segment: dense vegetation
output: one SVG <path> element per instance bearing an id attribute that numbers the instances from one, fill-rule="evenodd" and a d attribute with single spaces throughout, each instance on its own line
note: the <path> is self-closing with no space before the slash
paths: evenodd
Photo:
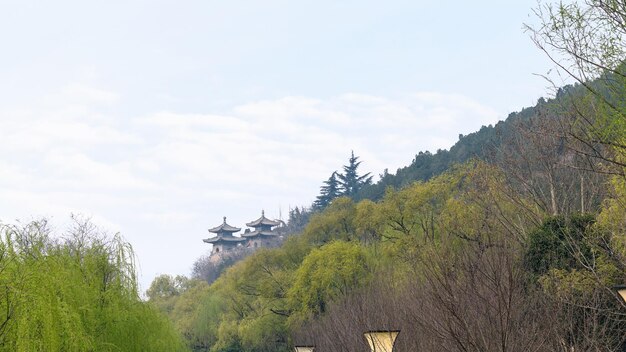
<path id="1" fill-rule="evenodd" d="M 337 198 L 322 212 L 314 214 L 301 235 L 289 238 L 282 248 L 259 251 L 232 267 L 211 286 L 197 281 L 193 290 L 178 292 L 152 300 L 158 304 L 167 304 L 175 323 L 195 350 L 230 351 L 287 351 L 294 342 L 318 345 L 319 350 L 363 351 L 367 348 L 360 334 L 364 330 L 398 328 L 403 331 L 397 343 L 398 350 L 557 350 L 566 346 L 585 350 L 601 346 L 621 346 L 624 324 L 621 320 L 619 302 L 608 287 L 624 281 L 621 233 L 609 219 L 626 215 L 625 209 L 605 205 L 598 215 L 573 212 L 553 215 L 550 206 L 544 208 L 530 195 L 525 196 L 507 182 L 507 175 L 496 166 L 475 161 L 454 168 L 426 183 L 418 182 L 397 191 L 389 190 L 380 202 L 364 200 L 357 203 L 346 197 Z M 618 196 L 607 203 L 625 201 Z M 622 185 L 612 191 L 625 192 Z"/>
<path id="2" fill-rule="evenodd" d="M 510 115 L 507 120 L 464 137 L 448 151 L 417 154 L 412 164 L 392 174 L 385 172 L 377 184 L 364 183 L 348 194 L 342 191 L 339 174 L 334 172 L 324 184 L 313 212 L 299 210 L 292 218 L 302 228 L 301 235 L 290 237 L 281 248 L 261 250 L 232 266 L 211 285 L 197 280 L 188 288 L 150 300 L 165 308 L 192 349 L 200 351 L 287 351 L 295 344 L 317 345 L 316 351 L 367 351 L 362 332 L 373 329 L 401 329 L 396 346 L 398 351 L 523 351 L 624 350 L 626 305 L 610 287 L 626 281 L 626 76 L 622 65 L 626 14 L 620 1 L 590 0 L 571 4 L 540 5 L 536 12 L 541 24 L 527 28 L 537 45 L 555 60 L 562 73 L 575 78 L 577 84 L 559 89 L 552 99 L 540 99 L 536 106 Z"/>
<path id="3" fill-rule="evenodd" d="M 132 249 L 118 236 L 107 238 L 88 222 L 79 220 L 61 237 L 52 236 L 46 221 L 41 220 L 17 225 L 2 225 L 0 243 L 0 351 L 184 351 L 184 342 L 164 315 L 138 298 Z"/>
<path id="4" fill-rule="evenodd" d="M 392 174 L 385 172 L 376 184 L 357 171 L 360 161 L 353 153 L 347 165 L 324 182 L 313 211 L 293 209 L 288 227 L 299 235 L 289 236 L 280 248 L 261 249 L 230 266 L 202 267 L 200 260 L 192 277 L 162 275 L 156 278 L 147 292 L 149 303 L 138 300 L 131 248 L 117 237 L 108 240 L 87 223 L 79 222 L 62 239 L 50 236 L 45 221 L 2 227 L 0 246 L 0 350 L 13 351 L 67 350 L 72 351 L 290 351 L 294 344 L 316 345 L 316 351 L 367 351 L 363 330 L 400 329 L 396 351 L 577 351 L 626 349 L 626 305 L 610 287 L 626 282 L 626 75 L 623 64 L 626 9 L 618 0 L 589 0 L 572 4 L 538 5 L 539 26 L 527 28 L 538 46 L 555 60 L 560 69 L 579 83 L 560 89 L 552 99 L 540 99 L 535 106 L 510 115 L 507 120 L 461 138 L 451 150 L 417 154 L 412 164 Z"/>
<path id="5" fill-rule="evenodd" d="M 543 107 L 544 100 L 540 100 L 537 106 L 524 109 L 520 112 L 511 113 L 505 121 L 500 121 L 495 125 L 483 126 L 479 131 L 466 135 L 459 135 L 459 140 L 448 150 L 439 149 L 434 153 L 427 151 L 420 151 L 414 158 L 410 165 L 398 169 L 394 175 L 386 170 L 381 174 L 378 182 L 366 185 L 359 191 L 355 198 L 377 200 L 381 199 L 388 187 L 402 188 L 416 181 L 426 181 L 444 172 L 455 164 L 464 163 L 474 158 L 485 160 L 493 160 L 500 149 L 507 147 L 503 140 L 508 142 L 507 137 L 514 135 L 521 129 L 529 127 L 531 118 L 539 115 L 539 110 Z"/>

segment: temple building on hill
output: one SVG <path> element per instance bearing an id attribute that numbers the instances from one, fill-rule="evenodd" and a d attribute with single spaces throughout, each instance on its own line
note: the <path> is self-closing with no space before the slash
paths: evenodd
<path id="1" fill-rule="evenodd" d="M 213 237 L 202 240 L 206 243 L 209 243 L 213 245 L 211 256 L 215 255 L 219 256 L 223 253 L 226 253 L 244 244 L 247 240 L 246 238 L 238 237 L 232 235 L 242 229 L 228 225 L 226 221 L 226 217 L 225 216 L 222 224 L 216 227 L 209 229 L 208 231 L 217 235 Z"/>
<path id="2" fill-rule="evenodd" d="M 271 220 L 265 217 L 263 210 L 260 218 L 245 225 L 255 230 L 251 231 L 248 228 L 241 236 L 247 239 L 246 246 L 251 248 L 266 247 L 274 246 L 279 238 L 278 234 L 271 228 L 281 225 L 280 221 Z"/>
<path id="3" fill-rule="evenodd" d="M 262 211 L 261 218 L 246 224 L 248 228 L 240 237 L 233 235 L 242 229 L 226 224 L 226 217 L 221 225 L 207 230 L 210 232 L 217 235 L 206 239 L 202 241 L 213 245 L 210 256 L 210 260 L 214 263 L 218 263 L 228 258 L 236 257 L 242 254 L 251 253 L 257 249 L 263 247 L 270 248 L 278 246 L 282 242 L 286 224 L 280 220 L 271 220 L 265 217 L 264 211 Z"/>

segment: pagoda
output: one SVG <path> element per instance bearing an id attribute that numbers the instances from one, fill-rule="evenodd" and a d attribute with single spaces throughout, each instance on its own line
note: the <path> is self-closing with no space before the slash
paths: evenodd
<path id="1" fill-rule="evenodd" d="M 278 221 L 271 220 L 266 218 L 263 210 L 260 218 L 252 222 L 246 224 L 246 226 L 250 227 L 255 229 L 252 231 L 246 229 L 245 233 L 241 235 L 248 240 L 247 245 L 249 247 L 257 248 L 258 247 L 267 247 L 274 243 L 278 237 L 277 233 L 273 231 L 273 227 L 280 225 L 281 223 Z"/>
<path id="2" fill-rule="evenodd" d="M 232 235 L 242 229 L 234 227 L 226 223 L 226 216 L 222 219 L 224 220 L 222 224 L 216 227 L 207 230 L 211 233 L 215 233 L 217 236 L 206 239 L 203 239 L 203 242 L 212 244 L 213 246 L 211 253 L 211 255 L 217 255 L 224 252 L 234 249 L 241 244 L 246 241 L 246 238 L 236 237 Z"/>

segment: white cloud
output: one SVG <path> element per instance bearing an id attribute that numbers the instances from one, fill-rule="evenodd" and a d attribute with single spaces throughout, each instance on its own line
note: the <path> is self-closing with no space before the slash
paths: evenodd
<path id="1" fill-rule="evenodd" d="M 369 95 L 354 93 L 348 93 L 341 95 L 338 99 L 344 102 L 349 104 L 370 105 L 374 106 L 386 104 L 388 101 L 386 98 Z"/>
<path id="2" fill-rule="evenodd" d="M 235 117 L 229 116 L 209 114 L 179 114 L 171 112 L 160 112 L 146 117 L 135 119 L 136 123 L 143 126 L 150 125 L 154 125 L 167 128 L 174 128 L 178 131 L 182 130 L 186 132 L 195 128 L 206 128 L 219 131 L 240 131 L 248 126 L 246 123 Z"/>
<path id="3" fill-rule="evenodd" d="M 131 190 L 148 190 L 153 189 L 157 186 L 151 182 L 132 174 L 132 172 L 122 165 L 105 163 L 96 161 L 84 154 L 75 152 L 53 149 L 51 152 L 47 153 L 43 161 L 43 166 L 47 171 L 47 175 L 57 181 L 58 186 L 70 189 L 82 189 L 88 192 L 93 191 L 109 191 L 111 190 L 121 192 Z"/>
<path id="4" fill-rule="evenodd" d="M 197 113 L 161 111 L 134 117 L 111 113 L 109 109 L 123 103 L 119 95 L 96 88 L 79 85 L 69 85 L 36 106 L 0 112 L 0 196 L 4 201 L 0 208 L 4 220 L 42 214 L 62 218 L 72 212 L 81 212 L 97 217 L 99 223 L 112 227 L 111 232 L 121 231 L 136 248 L 147 276 L 157 272 L 185 273 L 194 259 L 207 249 L 199 239 L 206 238 L 206 228 L 220 222 L 225 214 L 235 226 L 256 218 L 261 208 L 278 215 L 278 206 L 282 207 L 285 217 L 289 206 L 306 205 L 313 200 L 324 180 L 347 161 L 351 150 L 362 157 L 363 172 L 371 171 L 375 175 L 387 168 L 391 171 L 410 162 L 418 151 L 450 147 L 460 133 L 466 134 L 497 120 L 497 115 L 492 109 L 463 96 L 424 92 L 398 97 L 382 97 L 350 93 L 327 99 L 317 99 L 295 96 L 242 104 L 219 114 L 208 111 Z"/>
<path id="5" fill-rule="evenodd" d="M 110 105 L 118 102 L 120 98 L 119 95 L 113 92 L 87 85 L 77 83 L 73 83 L 65 86 L 53 94 L 44 97 L 43 101 L 49 105 L 54 105 L 58 103 L 65 105 L 65 104 L 80 105 Z"/>
<path id="6" fill-rule="evenodd" d="M 118 145 L 139 143 L 140 141 L 137 137 L 109 126 L 95 125 L 80 121 L 59 121 L 49 120 L 44 117 L 40 117 L 43 113 L 33 114 L 28 117 L 24 116 L 12 121 L 2 122 L 3 127 L 0 131 L 0 138 L 3 142 L 3 149 L 18 152 L 41 152 L 57 146 L 73 147 L 79 149 L 90 148 L 97 145 Z"/>

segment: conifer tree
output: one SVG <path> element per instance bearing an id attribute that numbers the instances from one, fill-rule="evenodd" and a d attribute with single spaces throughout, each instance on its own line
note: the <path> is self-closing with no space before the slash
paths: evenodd
<path id="1" fill-rule="evenodd" d="M 354 197 L 361 188 L 365 185 L 371 184 L 372 178 L 369 173 L 359 176 L 357 170 L 362 161 L 358 161 L 359 157 L 355 157 L 353 150 L 348 164 L 343 166 L 344 174 L 337 174 L 340 183 L 341 189 L 341 195 L 350 197 Z"/>
<path id="2" fill-rule="evenodd" d="M 342 194 L 341 186 L 338 178 L 340 176 L 335 170 L 332 174 L 328 180 L 324 181 L 324 185 L 320 187 L 320 194 L 315 201 L 313 205 L 315 209 L 319 210 L 323 209 L 330 204 L 332 200 L 336 198 Z"/>
<path id="3" fill-rule="evenodd" d="M 311 212 L 311 208 L 299 207 L 296 206 L 294 209 L 289 209 L 289 216 L 287 226 L 287 233 L 293 234 L 302 232 L 302 231 L 308 223 Z"/>

